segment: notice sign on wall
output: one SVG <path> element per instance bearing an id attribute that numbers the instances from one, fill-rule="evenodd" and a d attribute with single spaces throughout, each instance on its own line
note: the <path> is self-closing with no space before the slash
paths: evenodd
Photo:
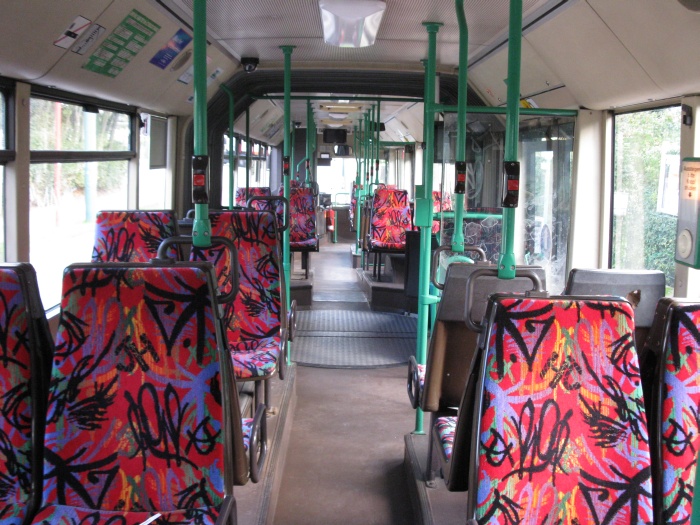
<path id="1" fill-rule="evenodd" d="M 117 76 L 141 50 L 159 30 L 160 26 L 135 9 L 134 8 L 102 43 L 83 66 L 83 68 L 113 78 Z"/>
<path id="2" fill-rule="evenodd" d="M 150 63 L 155 65 L 162 69 L 165 69 L 189 43 L 193 38 L 181 28 L 168 42 L 164 47 L 160 49 L 150 61 Z"/>

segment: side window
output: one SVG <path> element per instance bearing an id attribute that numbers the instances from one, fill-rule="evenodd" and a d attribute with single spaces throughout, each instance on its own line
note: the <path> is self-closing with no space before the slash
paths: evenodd
<path id="1" fill-rule="evenodd" d="M 36 269 L 44 307 L 49 308 L 60 302 L 62 272 L 68 264 L 90 260 L 94 238 L 95 215 L 100 209 L 124 209 L 128 207 L 128 161 L 133 155 L 131 148 L 131 120 L 128 114 L 33 97 L 30 108 L 30 143 L 32 163 L 30 169 L 30 261 Z"/>
<path id="2" fill-rule="evenodd" d="M 615 120 L 614 191 L 613 200 L 611 267 L 621 269 L 660 269 L 666 274 L 667 294 L 672 294 L 675 278 L 674 254 L 678 196 L 678 177 L 680 161 L 680 106 L 616 115 Z"/>
<path id="3" fill-rule="evenodd" d="M 172 176 L 167 157 L 168 131 L 168 122 L 166 118 L 148 114 L 143 112 L 140 117 L 142 125 L 140 134 L 139 163 L 139 209 L 154 210 L 172 208 Z"/>
<path id="4" fill-rule="evenodd" d="M 6 261 L 5 240 L 5 222 L 4 203 L 5 169 L 4 165 L 5 159 L 9 158 L 9 154 L 0 158 L 0 247 L 0 260 Z M 7 143 L 7 96 L 0 90 L 0 152 L 7 153 L 8 144 Z"/>

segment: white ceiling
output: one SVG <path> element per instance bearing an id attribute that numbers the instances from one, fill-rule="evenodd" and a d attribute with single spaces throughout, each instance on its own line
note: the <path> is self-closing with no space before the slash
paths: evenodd
<path id="1" fill-rule="evenodd" d="M 700 14 L 686 9 L 676 0 L 524 0 L 524 36 L 522 50 L 521 96 L 532 98 L 541 107 L 608 109 L 700 93 Z M 3 16 L 0 20 L 0 75 L 124 103 L 167 114 L 192 115 L 192 85 L 178 80 L 192 63 L 191 57 L 162 70 L 148 62 L 180 28 L 191 33 L 192 0 L 29 0 L 2 2 Z M 210 45 L 207 52 L 210 100 L 220 89 L 220 85 L 241 71 L 239 59 L 245 55 L 260 58 L 259 70 L 281 69 L 283 57 L 280 45 L 296 45 L 292 55 L 292 70 L 311 69 L 330 75 L 339 70 L 383 70 L 421 73 L 427 52 L 427 33 L 421 22 L 429 21 L 443 23 L 437 35 L 438 71 L 453 74 L 458 64 L 458 30 L 454 0 L 387 0 L 387 9 L 374 46 L 360 49 L 337 48 L 323 43 L 319 8 L 316 0 L 207 0 Z M 161 27 L 157 34 L 115 79 L 84 69 L 87 57 L 52 45 L 78 15 L 104 27 L 106 38 L 134 8 Z M 502 105 L 506 99 L 508 0 L 463 0 L 469 29 L 469 84 L 489 105 Z M 305 102 L 293 102 L 293 119 L 305 121 Z M 382 120 L 386 123 L 401 112 L 382 103 Z M 373 93 L 373 85 L 367 84 L 368 95 Z"/>

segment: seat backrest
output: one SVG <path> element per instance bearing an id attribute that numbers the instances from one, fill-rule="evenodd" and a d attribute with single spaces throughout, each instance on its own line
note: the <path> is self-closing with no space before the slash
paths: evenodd
<path id="1" fill-rule="evenodd" d="M 290 221 L 289 232 L 290 244 L 301 243 L 316 241 L 316 218 L 315 199 L 312 188 L 304 187 L 295 187 L 290 189 L 290 196 L 289 200 L 290 212 Z"/>
<path id="2" fill-rule="evenodd" d="M 380 188 L 374 191 L 371 216 L 369 224 L 369 231 L 370 249 L 388 249 L 401 250 L 405 248 L 405 232 L 412 229 L 412 218 L 406 190 Z"/>
<path id="3" fill-rule="evenodd" d="M 448 211 L 452 210 L 451 194 L 447 191 L 443 196 L 440 191 L 432 191 L 433 207 L 433 213 L 437 213 L 441 211 Z"/>
<path id="4" fill-rule="evenodd" d="M 464 240 L 465 244 L 483 249 L 486 254 L 486 259 L 494 264 L 498 263 L 502 241 L 502 208 L 470 208 L 465 215 L 463 227 Z M 442 224 L 441 245 L 450 244 L 454 233 L 454 219 L 445 219 Z"/>
<path id="5" fill-rule="evenodd" d="M 664 298 L 659 301 L 653 323 L 642 356 L 642 373 L 649 424 L 650 442 L 652 453 L 655 524 L 688 523 L 691 515 L 693 488 L 695 481 L 697 451 L 700 447 L 700 302 L 682 299 Z"/>
<path id="6" fill-rule="evenodd" d="M 149 211 L 131 210 L 112 210 L 98 212 L 96 222 L 95 241 L 92 254 L 92 262 L 147 262 L 151 259 L 156 257 L 159 245 L 165 239 L 179 234 L 178 225 L 174 212 L 170 210 Z M 179 259 L 179 249 L 174 246 L 168 250 L 168 255 L 175 259 Z"/>
<path id="7" fill-rule="evenodd" d="M 269 187 L 249 187 L 246 195 L 246 187 L 237 187 L 235 195 L 235 200 L 236 206 L 241 206 L 245 207 L 249 198 L 252 197 L 266 196 L 267 197 L 271 196 L 271 191 Z M 272 205 L 270 201 L 261 201 L 255 200 L 251 202 L 252 208 L 258 210 L 268 210 L 272 209 Z"/>
<path id="8" fill-rule="evenodd" d="M 237 249 L 239 270 L 239 291 L 234 300 L 224 305 L 224 324 L 227 330 L 225 336 L 229 344 L 247 343 L 252 344 L 262 339 L 277 336 L 286 322 L 286 304 L 284 298 L 285 288 L 280 263 L 280 251 L 278 241 L 275 214 L 265 211 L 225 211 L 210 214 L 212 236 L 222 236 L 232 240 Z M 208 260 L 215 265 L 219 285 L 230 281 L 227 277 L 231 267 L 230 253 L 221 246 L 215 246 L 205 249 L 193 247 L 190 258 L 197 261 Z M 221 293 L 228 293 L 229 289 L 224 286 Z"/>
<path id="9" fill-rule="evenodd" d="M 629 300 L 633 306 L 635 318 L 635 342 L 638 349 L 642 348 L 653 321 L 657 303 L 665 294 L 665 274 L 658 270 L 622 270 L 600 269 L 571 269 L 564 293 L 566 295 L 602 295 L 622 297 Z"/>
<path id="10" fill-rule="evenodd" d="M 63 295 L 50 388 L 44 455 L 44 508 L 36 519 L 58 524 L 68 516 L 76 523 L 97 512 L 101 524 L 129 512 L 129 523 L 142 522 L 156 511 L 163 514 L 163 522 L 187 521 L 213 523 L 223 505 L 230 504 L 234 475 L 239 475 L 239 460 L 247 470 L 240 414 L 231 361 L 223 346 L 213 269 L 209 263 L 179 263 L 161 266 L 141 263 L 71 265 L 63 275 Z"/>
<path id="11" fill-rule="evenodd" d="M 352 184 L 350 203 L 349 210 L 349 215 L 351 222 L 354 220 L 355 214 L 355 210 L 357 206 L 357 192 L 358 186 L 354 181 Z"/>
<path id="12" fill-rule="evenodd" d="M 457 425 L 467 424 L 471 433 L 468 502 L 468 518 L 491 523 L 599 523 L 634 524 L 651 522 L 651 473 L 646 420 L 637 356 L 633 341 L 634 321 L 631 305 L 623 300 L 575 297 L 530 298 L 508 294 L 496 294 L 490 298 L 487 313 L 488 324 L 480 339 L 476 403 L 465 400 L 460 409 L 473 416 L 464 418 L 460 414 Z"/>
<path id="13" fill-rule="evenodd" d="M 530 271 L 540 279 L 542 289 L 546 289 L 546 276 L 544 268 L 529 266 L 517 266 L 515 279 L 498 279 L 496 275 L 484 275 L 477 277 L 472 287 L 467 288 L 468 277 L 479 270 L 490 269 L 495 270 L 493 265 L 456 262 L 449 265 L 442 296 L 438 307 L 435 326 L 431 335 L 427 357 L 423 392 L 420 405 L 424 411 L 439 412 L 459 406 L 467 380 L 470 366 L 475 356 L 479 332 L 464 323 L 468 307 L 470 317 L 474 323 L 480 323 L 485 313 L 489 295 L 496 292 L 525 292 L 535 289 L 532 280 L 526 276 Z"/>
<path id="14" fill-rule="evenodd" d="M 19 525 L 37 510 L 41 501 L 41 455 L 43 444 L 46 389 L 48 385 L 48 373 L 53 351 L 53 345 L 38 290 L 35 271 L 27 262 L 0 265 L 0 393 L 0 516 L 0 522 L 7 525 Z"/>

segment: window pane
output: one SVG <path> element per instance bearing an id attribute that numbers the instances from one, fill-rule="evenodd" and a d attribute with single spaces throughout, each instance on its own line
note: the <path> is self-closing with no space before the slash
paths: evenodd
<path id="1" fill-rule="evenodd" d="M 30 149 L 35 150 L 76 151 L 130 151 L 130 128 L 128 115 L 104 110 L 95 113 L 87 112 L 80 106 L 36 98 L 32 98 L 30 109 Z"/>
<path id="2" fill-rule="evenodd" d="M 672 291 L 675 279 L 675 266 L 674 257 L 678 194 L 678 177 L 680 162 L 680 106 L 615 116 L 614 192 L 612 230 L 612 267 L 622 269 L 656 269 L 665 271 L 667 290 Z"/>
<path id="3" fill-rule="evenodd" d="M 0 165 L 0 232 L 0 260 L 6 261 L 5 238 L 5 228 L 4 205 L 4 196 L 5 166 Z"/>
<path id="4" fill-rule="evenodd" d="M 4 93 L 0 92 L 0 149 L 7 149 L 6 140 L 6 98 Z"/>
<path id="5" fill-rule="evenodd" d="M 139 161 L 139 172 L 138 183 L 139 187 L 138 206 L 139 209 L 147 210 L 170 209 L 172 205 L 172 201 L 170 192 L 172 187 L 170 174 L 167 167 L 151 167 L 152 162 L 151 155 L 152 126 L 148 124 L 141 129 L 140 138 Z M 142 118 L 151 124 L 155 121 L 155 117 L 150 117 L 146 114 L 142 114 Z"/>
<path id="6" fill-rule="evenodd" d="M 230 157 L 229 144 L 229 135 L 225 132 L 222 137 L 223 143 L 223 153 L 221 190 L 221 206 L 225 208 L 236 203 L 231 201 L 231 197 L 230 190 L 231 186 L 230 181 L 230 165 L 229 161 Z M 235 155 L 235 139 L 234 137 L 233 147 L 233 151 Z M 234 179 L 235 177 L 235 156 L 234 158 Z M 235 200 L 235 192 L 233 198 Z M 235 185 L 235 179 L 234 181 L 234 187 Z"/>
<path id="7" fill-rule="evenodd" d="M 101 162 L 53 164 L 32 164 L 30 168 L 30 261 L 36 269 L 44 307 L 48 309 L 60 302 L 62 273 L 66 266 L 74 262 L 91 261 L 96 212 L 103 209 L 125 209 L 127 205 L 127 179 L 128 163 L 124 161 Z"/>
<path id="8" fill-rule="evenodd" d="M 560 293 L 565 287 L 571 200 L 571 166 L 575 120 L 571 118 L 539 117 L 535 119 L 523 115 L 521 119 L 519 140 L 520 186 L 519 205 L 516 209 L 514 248 L 516 263 L 542 266 L 546 271 L 547 289 L 554 293 Z M 502 211 L 500 207 L 500 185 L 505 143 L 504 124 L 500 116 L 478 114 L 467 116 L 467 171 L 464 230 L 465 245 L 475 245 L 483 248 L 489 261 L 498 263 L 502 240 Z M 439 190 L 439 181 L 447 193 L 453 193 L 455 180 L 454 159 L 456 132 L 456 115 L 450 114 L 445 117 L 445 147 L 443 157 L 447 164 L 443 172 L 440 163 L 434 166 L 434 189 Z M 441 244 L 450 244 L 454 230 L 454 218 L 448 218 L 443 221 Z"/>

